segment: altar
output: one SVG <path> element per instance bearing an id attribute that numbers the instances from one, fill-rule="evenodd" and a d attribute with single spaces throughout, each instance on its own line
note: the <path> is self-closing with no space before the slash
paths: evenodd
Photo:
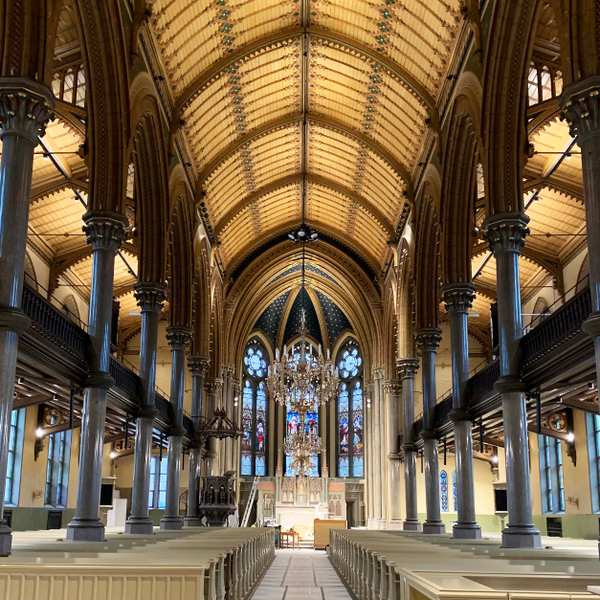
<path id="1" fill-rule="evenodd" d="M 312 541 L 314 537 L 314 519 L 346 519 L 345 485 L 343 480 L 319 477 L 267 477 L 261 479 L 258 489 L 257 522 L 261 524 L 274 524 L 281 525 L 282 529 L 287 530 L 293 529 L 297 532 L 301 541 Z"/>

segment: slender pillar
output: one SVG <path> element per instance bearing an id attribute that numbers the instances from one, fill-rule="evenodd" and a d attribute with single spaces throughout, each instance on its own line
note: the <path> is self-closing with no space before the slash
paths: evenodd
<path id="1" fill-rule="evenodd" d="M 198 433 L 203 421 L 202 416 L 203 412 L 205 377 L 208 369 L 209 361 L 199 356 L 192 356 L 187 363 L 192 375 L 192 420 L 196 436 L 190 449 L 188 483 L 188 498 L 187 513 L 184 520 L 186 526 L 201 526 L 202 524 L 198 510 L 199 488 L 199 482 L 202 476 L 202 465 L 203 439 Z"/>
<path id="2" fill-rule="evenodd" d="M 374 452 L 373 473 L 373 488 L 374 518 L 377 523 L 377 527 L 381 527 L 382 511 L 382 496 L 383 494 L 381 472 L 382 468 L 381 459 L 381 451 L 380 453 L 382 432 L 381 427 L 381 406 L 382 402 L 381 393 L 381 373 L 378 368 L 374 373 L 372 406 L 373 426 L 372 430 L 373 434 L 373 448 Z"/>
<path id="3" fill-rule="evenodd" d="M 438 451 L 438 441 L 434 429 L 434 423 L 433 419 L 436 400 L 436 376 L 435 369 L 437 349 L 441 339 L 441 334 L 438 328 L 426 328 L 419 331 L 417 337 L 417 341 L 421 351 L 422 363 L 423 413 L 423 429 L 421 435 L 424 442 L 424 451 L 426 498 L 427 518 L 423 525 L 423 533 L 436 534 L 444 533 L 445 527 L 441 520 L 439 476 Z"/>
<path id="4" fill-rule="evenodd" d="M 208 398 L 207 417 L 209 421 L 214 415 L 215 410 L 219 407 L 219 403 L 218 399 L 221 393 L 223 383 L 222 379 L 216 378 L 209 381 L 208 386 Z M 220 468 L 218 450 L 218 440 L 212 436 L 208 441 L 207 468 L 207 475 L 217 476 L 220 472 Z"/>
<path id="5" fill-rule="evenodd" d="M 167 337 L 171 350 L 172 359 L 171 374 L 171 402 L 174 412 L 174 423 L 169 435 L 167 481 L 166 506 L 164 515 L 160 522 L 160 528 L 168 530 L 181 529 L 183 525 L 183 519 L 179 514 L 180 479 L 183 437 L 184 433 L 183 426 L 183 405 L 185 385 L 185 348 L 191 337 L 190 331 L 183 327 L 170 327 L 167 331 Z"/>
<path id="6" fill-rule="evenodd" d="M 592 313 L 583 325 L 583 329 L 594 340 L 597 381 L 600 385 L 600 161 L 600 76 L 588 78 L 567 87 L 563 92 L 563 114 L 570 126 L 571 136 L 576 137 L 581 150 L 583 177 L 584 199 L 585 204 L 589 269 L 589 280 L 592 308 Z"/>
<path id="7" fill-rule="evenodd" d="M 397 369 L 401 381 L 402 389 L 403 422 L 402 433 L 403 440 L 406 516 L 403 526 L 404 531 L 417 531 L 421 528 L 418 520 L 417 503 L 416 476 L 416 455 L 417 451 L 412 434 L 412 430 L 414 422 L 414 385 L 415 375 L 418 368 L 418 361 L 413 358 L 404 358 L 397 361 Z"/>
<path id="8" fill-rule="evenodd" d="M 388 519 L 392 521 L 399 521 L 401 517 L 400 514 L 400 482 L 398 440 L 398 410 L 400 402 L 401 388 L 400 382 L 396 380 L 387 381 L 385 388 L 388 396 L 387 401 L 387 410 L 386 414 L 387 430 L 388 486 L 387 492 L 388 496 Z"/>
<path id="9" fill-rule="evenodd" d="M 21 309 L 24 266 L 34 150 L 40 136 L 44 135 L 45 127 L 51 116 L 54 101 L 51 91 L 46 87 L 29 79 L 11 78 L 0 78 L 0 138 L 2 142 L 2 156 L 0 162 L 0 489 L 4 491 L 7 467 L 9 438 L 19 334 L 29 327 L 29 320 Z M 5 556 L 11 553 L 12 533 L 3 518 L 3 493 L 0 497 L 0 555 Z"/>
<path id="10" fill-rule="evenodd" d="M 223 369 L 223 378 L 224 382 L 223 393 L 223 402 L 228 418 L 233 419 L 233 370 L 230 366 Z M 233 470 L 233 448 L 234 438 L 225 438 L 222 443 L 224 452 L 224 473 Z"/>
<path id="11" fill-rule="evenodd" d="M 465 389 L 469 374 L 468 327 L 467 314 L 475 296 L 474 287 L 471 283 L 456 283 L 444 287 L 443 296 L 450 319 L 453 402 L 453 409 L 450 416 L 454 423 L 455 448 L 457 481 L 456 490 L 458 521 L 453 525 L 453 537 L 464 539 L 481 539 L 481 529 L 476 522 L 473 469 L 472 422 L 466 404 Z"/>
<path id="12" fill-rule="evenodd" d="M 495 215 L 487 219 L 484 226 L 485 236 L 496 259 L 500 377 L 494 387 L 501 394 L 504 430 L 507 479 L 508 513 L 509 522 L 503 533 L 503 547 L 539 547 L 541 543 L 539 531 L 533 524 L 529 470 L 529 459 L 525 387 L 519 376 L 519 341 L 522 335 L 522 322 L 519 267 L 519 255 L 528 231 L 528 217 L 521 213 Z"/>
<path id="13" fill-rule="evenodd" d="M 123 216 L 113 213 L 99 211 L 84 214 L 84 231 L 92 249 L 92 278 L 88 322 L 88 333 L 91 341 L 90 358 L 90 372 L 85 386 L 81 429 L 77 502 L 75 515 L 67 527 L 67 540 L 72 541 L 104 541 L 104 527 L 99 518 L 100 493 L 102 476 L 102 453 L 108 389 L 114 384 L 109 372 L 113 294 L 114 264 L 116 254 L 125 237 L 127 221 Z"/>
<path id="14" fill-rule="evenodd" d="M 150 464 L 151 460 L 154 419 L 156 415 L 155 400 L 156 358 L 159 320 L 166 297 L 164 284 L 143 282 L 136 285 L 135 296 L 141 312 L 140 355 L 140 378 L 142 385 L 142 406 L 137 416 L 134 461 L 134 473 L 132 495 L 131 512 L 125 524 L 125 533 L 150 535 L 153 531 L 153 524 L 149 517 L 148 499 L 149 495 Z"/>

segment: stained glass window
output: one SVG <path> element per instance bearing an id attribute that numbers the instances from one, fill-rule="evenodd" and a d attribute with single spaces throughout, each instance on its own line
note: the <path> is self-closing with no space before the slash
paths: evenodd
<path id="1" fill-rule="evenodd" d="M 260 342 L 254 338 L 247 344 L 244 359 L 244 377 L 242 392 L 242 425 L 243 433 L 241 445 L 241 458 L 240 473 L 244 476 L 267 476 L 266 451 L 268 423 L 267 419 L 268 403 L 266 381 L 268 362 L 268 355 Z"/>
<path id="2" fill-rule="evenodd" d="M 286 435 L 290 435 L 296 433 L 300 424 L 300 417 L 298 412 L 292 409 L 288 403 L 286 410 Z M 305 430 L 317 436 L 319 435 L 319 416 L 316 404 L 312 410 L 308 411 L 305 416 Z M 313 454 L 310 459 L 310 468 L 306 474 L 308 477 L 319 477 L 320 467 L 320 456 L 317 454 Z M 307 341 L 305 344 L 305 351 L 308 362 L 314 365 L 317 361 L 316 357 L 318 352 L 314 345 Z M 285 476 L 295 476 L 299 474 L 292 466 L 293 459 L 291 455 L 286 454 L 285 459 Z M 301 354 L 301 341 L 292 345 L 292 362 L 297 365 L 300 360 Z"/>
<path id="3" fill-rule="evenodd" d="M 337 402 L 337 473 L 338 477 L 364 477 L 363 442 L 363 403 L 362 358 L 358 344 L 353 340 L 348 340 L 341 349 L 337 358 L 337 363 L 340 380 Z"/>

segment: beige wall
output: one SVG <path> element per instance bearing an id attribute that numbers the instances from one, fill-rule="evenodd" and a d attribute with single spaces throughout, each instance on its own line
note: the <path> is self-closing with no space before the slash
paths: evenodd
<path id="1" fill-rule="evenodd" d="M 165 398 L 169 399 L 171 380 L 171 353 L 166 336 L 166 332 L 168 325 L 167 321 L 162 320 L 159 325 L 158 342 L 156 377 L 156 385 Z M 138 334 L 129 341 L 125 355 L 125 362 L 134 366 L 137 371 L 139 367 L 140 336 Z M 184 409 L 189 415 L 191 408 L 191 374 L 186 367 Z"/>
<path id="2" fill-rule="evenodd" d="M 33 406 L 26 409 L 24 442 L 23 448 L 21 476 L 19 490 L 19 507 L 44 508 L 45 481 L 48 455 L 48 440 L 44 439 L 43 448 L 36 461 L 34 457 L 35 433 L 37 426 L 37 406 Z M 80 428 L 72 430 L 69 470 L 68 499 L 67 507 L 72 508 L 76 507 L 77 481 L 79 466 L 79 450 Z M 103 450 L 103 477 L 112 476 L 112 462 L 110 458 L 110 444 L 105 444 Z"/>

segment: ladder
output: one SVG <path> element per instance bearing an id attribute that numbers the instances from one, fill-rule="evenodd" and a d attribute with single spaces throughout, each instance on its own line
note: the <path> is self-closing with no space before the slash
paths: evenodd
<path id="1" fill-rule="evenodd" d="M 254 477 L 252 486 L 248 500 L 246 504 L 242 521 L 241 527 L 247 527 L 253 505 L 256 499 L 257 493 L 257 487 L 259 479 L 258 477 Z"/>

